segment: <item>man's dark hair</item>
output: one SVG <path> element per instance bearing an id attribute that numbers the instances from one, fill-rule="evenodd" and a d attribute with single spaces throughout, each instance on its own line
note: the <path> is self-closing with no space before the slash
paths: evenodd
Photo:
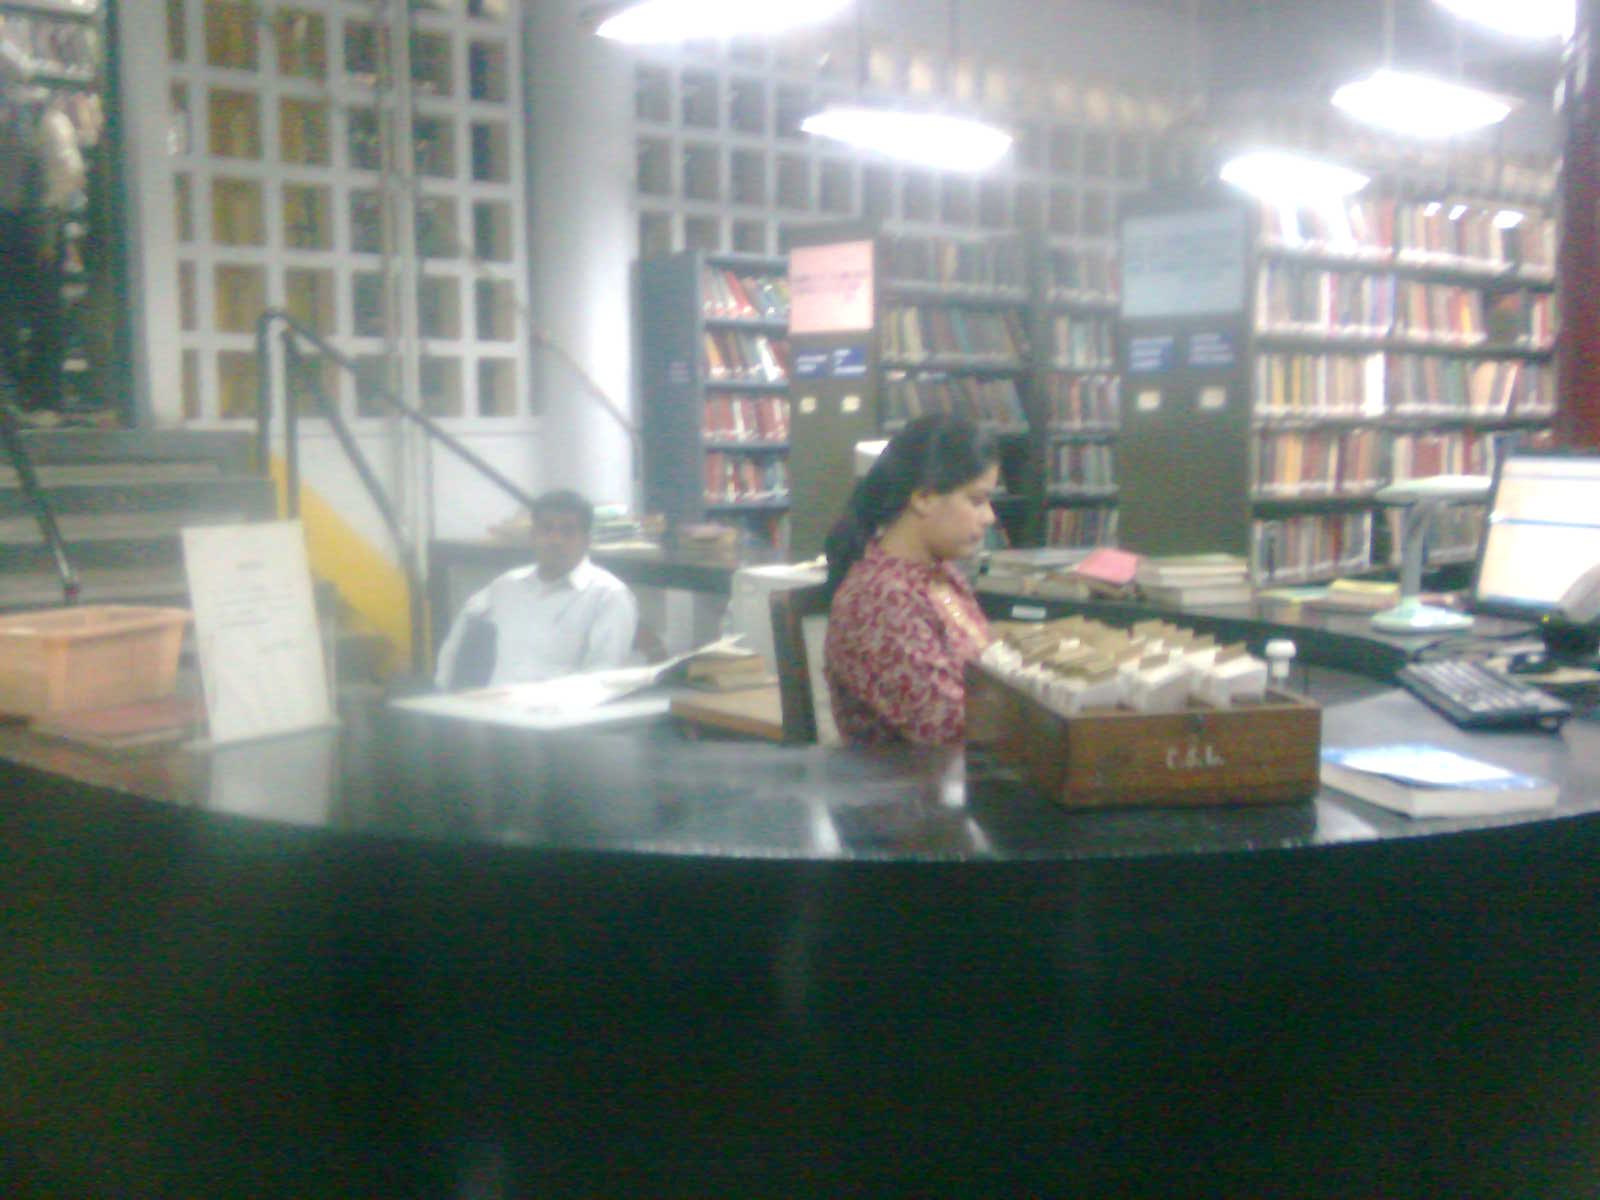
<path id="1" fill-rule="evenodd" d="M 571 514 L 577 516 L 581 529 L 587 538 L 592 532 L 594 510 L 591 503 L 578 493 L 569 489 L 558 489 L 546 492 L 536 498 L 531 507 L 531 514 L 536 519 L 542 516 Z"/>

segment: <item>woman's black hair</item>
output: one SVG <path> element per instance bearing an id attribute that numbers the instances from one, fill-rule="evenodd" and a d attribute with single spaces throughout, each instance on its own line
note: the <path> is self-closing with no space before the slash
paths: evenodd
<path id="1" fill-rule="evenodd" d="M 995 444 L 974 424 L 959 417 L 937 414 L 914 419 L 892 438 L 864 478 L 857 482 L 844 512 L 824 541 L 828 566 L 827 589 L 830 598 L 852 566 L 862 557 L 873 536 L 902 513 L 916 491 L 925 490 L 938 494 L 950 493 L 977 477 L 998 460 Z"/>

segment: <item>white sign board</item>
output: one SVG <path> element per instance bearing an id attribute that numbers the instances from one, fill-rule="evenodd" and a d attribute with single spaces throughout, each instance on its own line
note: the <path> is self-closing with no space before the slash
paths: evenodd
<path id="1" fill-rule="evenodd" d="M 1243 212 L 1233 207 L 1172 214 L 1126 217 L 1122 224 L 1121 250 L 1122 272 L 1122 315 L 1126 318 L 1174 317 L 1242 312 L 1245 299 L 1246 254 Z"/>
<path id="2" fill-rule="evenodd" d="M 183 544 L 211 741 L 221 744 L 283 734 L 331 724 L 333 720 L 302 526 L 297 521 L 184 528 Z"/>

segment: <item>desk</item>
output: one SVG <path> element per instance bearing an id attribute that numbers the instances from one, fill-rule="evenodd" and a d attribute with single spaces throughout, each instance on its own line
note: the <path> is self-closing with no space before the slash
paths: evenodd
<path id="1" fill-rule="evenodd" d="M 478 729 L 385 711 L 350 711 L 341 734 L 114 762 L 0 729 L 0 1000 L 0 1165 L 8 1195 L 460 1195 L 473 1174 L 502 1177 L 507 1195 L 1205 1195 L 1574 1197 L 1600 1188 L 1600 921 L 1600 726 L 1470 739 L 1397 691 L 1326 711 L 1329 741 L 1434 738 L 1561 781 L 1554 812 L 1421 824 L 1332 794 L 1274 809 L 1063 813 L 993 763 L 960 755 L 684 743 L 665 730 L 544 736 Z"/>

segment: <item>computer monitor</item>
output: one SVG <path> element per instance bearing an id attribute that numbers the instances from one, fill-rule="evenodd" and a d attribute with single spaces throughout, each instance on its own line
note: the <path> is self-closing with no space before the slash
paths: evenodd
<path id="1" fill-rule="evenodd" d="M 1553 609 L 1580 574 L 1600 563 L 1600 455 L 1546 454 L 1512 451 L 1501 459 L 1474 573 L 1473 610 L 1507 616 L 1536 618 Z"/>

